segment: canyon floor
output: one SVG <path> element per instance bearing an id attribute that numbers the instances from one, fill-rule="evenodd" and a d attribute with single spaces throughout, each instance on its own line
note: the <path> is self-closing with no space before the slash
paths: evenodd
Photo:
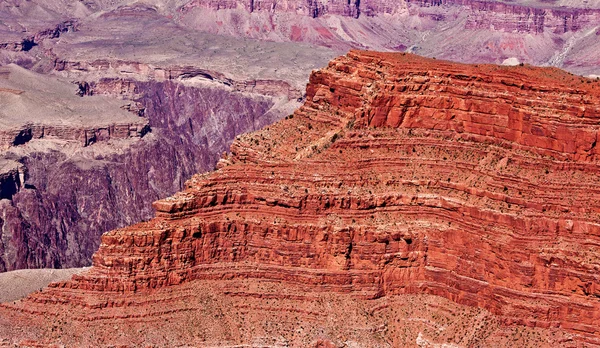
<path id="1" fill-rule="evenodd" d="M 3 291 L 0 295 L 0 302 L 12 302 L 21 299 L 34 292 L 39 291 L 51 283 L 70 279 L 73 274 L 80 273 L 86 270 L 86 268 L 73 268 L 69 269 L 30 269 L 18 270 L 0 273 L 0 287 Z"/>

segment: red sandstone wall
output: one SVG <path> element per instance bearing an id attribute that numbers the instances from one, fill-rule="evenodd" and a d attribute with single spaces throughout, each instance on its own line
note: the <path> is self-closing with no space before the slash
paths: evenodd
<path id="1" fill-rule="evenodd" d="M 425 293 L 438 295 L 462 304 L 484 308 L 502 317 L 504 322 L 572 331 L 578 340 L 598 344 L 600 312 L 600 260 L 598 250 L 600 243 L 600 184 L 596 176 L 600 168 L 595 145 L 598 127 L 600 84 L 552 68 L 470 66 L 398 54 L 384 54 L 354 51 L 331 62 L 327 68 L 312 74 L 305 104 L 291 117 L 257 132 L 239 137 L 214 173 L 199 175 L 187 182 L 187 190 L 154 204 L 158 216 L 151 221 L 106 233 L 94 258 L 94 267 L 87 273 L 31 297 L 28 301 L 100 308 L 124 305 L 111 297 L 89 301 L 90 291 L 129 293 L 179 284 L 194 279 L 260 278 L 307 284 L 324 291 L 351 292 L 370 298 L 396 294 Z"/>

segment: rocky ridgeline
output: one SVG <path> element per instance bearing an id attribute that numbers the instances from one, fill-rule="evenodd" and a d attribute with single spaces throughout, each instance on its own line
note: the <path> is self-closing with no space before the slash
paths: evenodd
<path id="1" fill-rule="evenodd" d="M 449 63 L 406 54 L 389 54 L 353 51 L 311 75 L 306 102 L 295 114 L 263 130 L 238 137 L 216 172 L 194 176 L 184 191 L 155 203 L 156 219 L 104 233 L 91 270 L 33 295 L 20 304 L 8 308 L 46 315 L 51 311 L 84 307 L 86 320 L 100 320 L 108 309 L 129 305 L 141 306 L 145 295 L 161 291 L 162 313 L 169 313 L 169 307 L 192 280 L 259 279 L 309 286 L 311 291 L 354 294 L 365 300 L 407 294 L 431 294 L 494 313 L 504 323 L 554 330 L 565 330 L 574 341 L 600 345 L 597 323 L 600 318 L 600 259 L 597 248 L 600 241 L 600 190 L 596 141 L 600 83 L 549 68 L 478 66 Z"/>

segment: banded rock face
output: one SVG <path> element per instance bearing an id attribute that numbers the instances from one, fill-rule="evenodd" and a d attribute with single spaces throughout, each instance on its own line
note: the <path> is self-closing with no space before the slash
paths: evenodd
<path id="1" fill-rule="evenodd" d="M 0 272 L 23 268 L 59 268 L 88 266 L 104 232 L 149 219 L 155 214 L 150 203 L 181 190 L 184 182 L 196 173 L 212 170 L 222 153 L 227 150 L 237 134 L 256 130 L 289 114 L 300 105 L 310 70 L 324 66 L 336 54 L 328 50 L 299 44 L 252 41 L 203 33 L 177 25 L 172 16 L 185 0 L 156 1 L 151 4 L 127 0 L 85 1 L 14 0 L 0 5 L 0 100 L 6 107 L 0 110 L 0 160 L 1 184 L 0 198 L 8 198 L 0 203 Z"/>
<path id="2" fill-rule="evenodd" d="M 552 338 L 546 345 L 600 345 L 600 285 L 598 245 L 600 241 L 598 162 L 595 137 L 598 131 L 600 84 L 553 68 L 472 66 L 422 58 L 408 54 L 392 54 L 352 51 L 311 76 L 306 102 L 294 115 L 257 132 L 238 137 L 216 172 L 194 176 L 184 191 L 155 203 L 156 219 L 104 234 L 91 270 L 33 295 L 21 303 L 4 307 L 3 311 L 36 316 L 83 307 L 82 321 L 100 320 L 132 306 L 144 309 L 145 297 L 157 298 L 162 307 L 153 317 L 169 316 L 180 290 L 193 299 L 197 280 L 254 280 L 309 287 L 312 292 L 346 293 L 366 301 L 384 298 L 396 299 L 409 294 L 430 294 L 493 313 L 501 323 L 523 325 L 561 334 L 565 341 Z M 522 339 L 526 344 L 539 345 L 532 335 Z M 384 324 L 396 328 L 392 313 Z M 383 331 L 382 337 L 393 337 L 392 331 Z"/>

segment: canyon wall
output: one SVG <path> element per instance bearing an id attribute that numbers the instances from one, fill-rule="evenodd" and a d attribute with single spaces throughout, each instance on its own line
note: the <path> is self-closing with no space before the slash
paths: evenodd
<path id="1" fill-rule="evenodd" d="M 275 125 L 235 138 L 230 154 L 219 161 L 217 172 L 195 175 L 182 192 L 155 202 L 155 219 L 105 233 L 90 270 L 33 295 L 21 303 L 3 307 L 10 313 L 38 316 L 71 308 L 84 308 L 86 314 L 75 312 L 69 320 L 91 322 L 150 305 L 143 296 L 156 295 L 162 311 L 151 315 L 158 318 L 178 309 L 175 300 L 181 296 L 196 298 L 195 289 L 204 281 L 255 280 L 307 287 L 316 293 L 349 294 L 367 302 L 382 298 L 399 299 L 408 294 L 432 294 L 463 305 L 485 309 L 495 315 L 502 325 L 518 325 L 569 336 L 564 341 L 548 340 L 544 345 L 600 345 L 597 323 L 600 318 L 600 261 L 597 250 L 600 236 L 597 139 L 600 95 L 600 82 L 578 77 L 554 68 L 514 67 L 458 64 L 411 55 L 353 51 L 312 74 L 304 106 Z M 530 336 L 524 342 L 537 346 L 536 339 Z M 385 325 L 395 326 L 393 315 Z M 284 300 L 273 293 L 267 298 Z"/>
<path id="2" fill-rule="evenodd" d="M 63 268 L 89 265 L 93 252 L 98 248 L 100 235 L 106 231 L 152 217 L 153 213 L 149 202 L 169 195 L 181 189 L 185 180 L 195 173 L 211 170 L 237 133 L 253 130 L 271 122 L 280 114 L 269 112 L 273 103 L 268 97 L 243 95 L 216 87 L 187 87 L 174 82 L 144 82 L 130 81 L 121 83 L 135 85 L 135 111 L 143 113 L 148 128 L 137 141 L 118 140 L 118 129 L 92 132 L 86 130 L 54 134 L 49 130 L 57 127 L 32 127 L 26 143 L 7 145 L 6 156 L 21 164 L 21 181 L 12 180 L 19 175 L 7 175 L 3 182 L 0 230 L 0 271 L 24 268 Z M 124 134 L 132 131 L 127 126 Z"/>
<path id="3" fill-rule="evenodd" d="M 209 170 L 237 133 L 257 129 L 288 114 L 294 104 L 301 101 L 308 72 L 351 47 L 406 51 L 459 61 L 500 63 L 509 58 L 537 64 L 561 66 L 581 74 L 595 74 L 599 65 L 597 39 L 598 9 L 592 4 L 509 3 L 472 1 L 372 1 L 339 2 L 207 1 L 156 1 L 149 3 L 122 1 L 54 2 L 18 0 L 0 5 L 0 64 L 15 62 L 39 72 L 63 77 L 79 85 L 79 90 L 65 92 L 83 96 L 102 95 L 129 100 L 128 110 L 140 115 L 146 109 L 146 118 L 142 123 L 114 122 L 93 126 L 32 123 L 0 130 L 0 147 L 10 153 L 5 160 L 28 164 L 22 170 L 23 181 L 17 186 L 12 174 L 6 176 L 7 189 L 0 251 L 6 255 L 0 262 L 0 270 L 28 267 L 66 267 L 86 265 L 99 242 L 96 238 L 104 231 L 151 217 L 150 201 L 172 194 L 194 173 Z M 63 184 L 46 179 L 57 175 L 94 189 L 83 189 L 73 196 L 63 193 Z M 209 103 L 214 98 L 221 104 L 213 112 L 200 108 L 197 103 Z M 0 87 L 3 95 L 22 99 L 21 90 Z M 135 204 L 117 208 L 115 191 Z M 58 206 L 69 210 L 59 218 L 52 217 L 50 212 Z M 83 149 L 55 143 L 57 139 L 80 143 Z M 220 87 L 222 96 L 209 92 L 204 96 L 196 91 L 208 91 Z M 161 166 L 168 156 L 176 158 L 177 164 Z M 163 174 L 146 175 L 144 170 L 154 170 L 165 169 Z M 233 109 L 227 109 L 229 94 L 234 95 Z M 234 118 L 241 116 L 236 107 L 245 112 L 243 123 Z M 556 151 L 561 145 L 547 144 L 548 150 Z M 523 142 L 541 141 L 534 134 Z M 136 150 L 149 158 L 147 167 Z M 241 94 L 259 95 L 255 106 L 249 101 L 255 97 Z M 93 235 L 92 241 L 79 240 L 85 235 Z M 506 141 L 517 139 L 517 134 L 508 134 Z M 166 146 L 165 154 L 155 155 L 158 149 Z M 38 140 L 51 140 L 45 148 Z M 52 194 L 40 194 L 47 186 Z M 102 207 L 91 212 L 89 206 Z M 138 145 L 124 145 L 141 140 Z M 70 158 L 77 151 L 79 159 Z M 113 204 L 99 204 L 103 199 Z"/>
<path id="4" fill-rule="evenodd" d="M 169 1 L 166 7 L 123 1 L 15 1 L 0 6 L 0 104 L 11 106 L 0 109 L 0 157 L 8 166 L 0 169 L 3 186 L 0 219 L 0 271 L 22 268 L 57 267 L 79 267 L 89 265 L 102 232 L 152 218 L 151 201 L 173 194 L 195 173 L 211 170 L 237 134 L 258 129 L 290 113 L 300 104 L 310 70 L 324 65 L 333 55 L 332 51 L 295 44 L 254 42 L 202 33 L 178 25 L 165 13 L 184 4 L 180 1 Z M 61 80 L 57 86 L 49 81 Z"/>
<path id="5" fill-rule="evenodd" d="M 594 24 L 600 13 L 600 9 L 581 6 L 582 8 L 536 4 L 509 3 L 497 1 L 459 0 L 391 0 L 377 1 L 373 0 L 361 1 L 296 1 L 250 0 L 246 1 L 232 0 L 193 0 L 181 7 L 179 11 L 185 13 L 192 10 L 196 7 L 206 8 L 214 11 L 238 9 L 244 9 L 250 13 L 258 12 L 283 13 L 289 12 L 314 18 L 321 17 L 328 15 L 358 18 L 362 16 L 372 17 L 386 14 L 391 15 L 408 11 L 423 17 L 427 16 L 428 9 L 448 10 L 453 7 L 462 7 L 468 10 L 470 15 L 466 25 L 467 29 L 490 29 L 536 33 L 543 33 L 546 29 L 560 34 L 569 31 L 576 31 Z M 430 14 L 435 21 L 443 21 L 447 18 L 442 14 Z"/>

